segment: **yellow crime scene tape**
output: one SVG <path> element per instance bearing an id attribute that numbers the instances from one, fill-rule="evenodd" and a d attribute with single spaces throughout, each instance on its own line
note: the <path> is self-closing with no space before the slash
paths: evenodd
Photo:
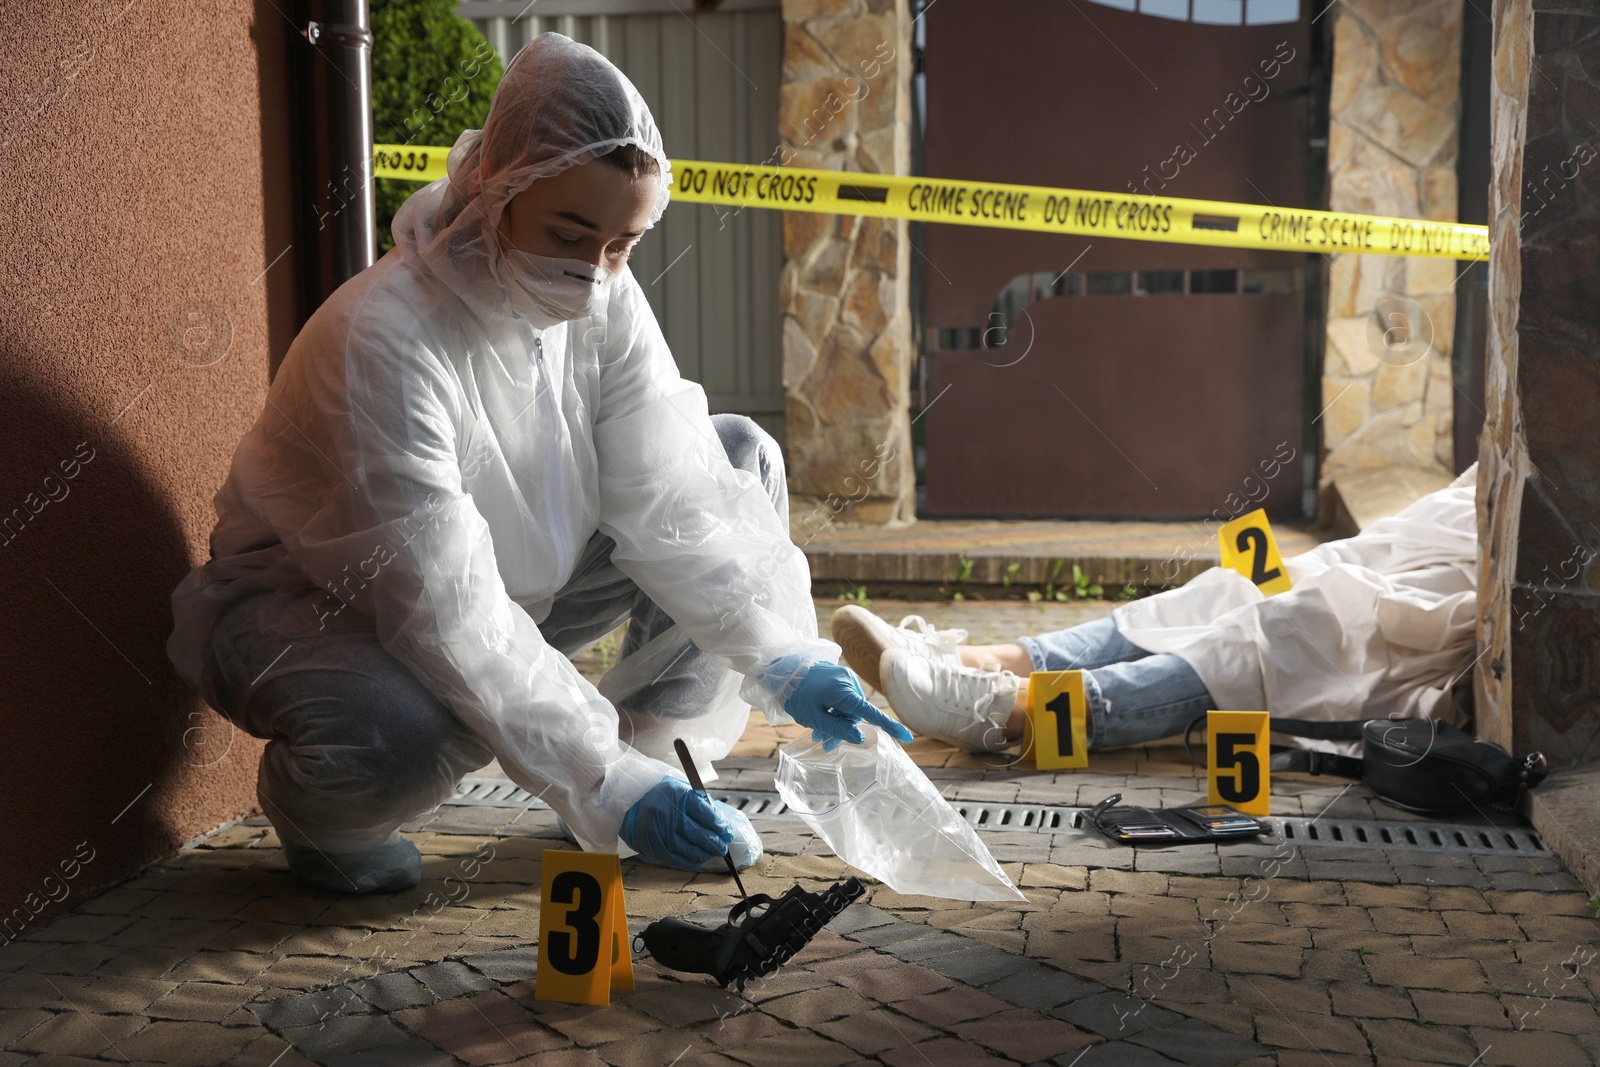
<path id="1" fill-rule="evenodd" d="M 673 159 L 673 199 L 685 202 L 863 216 L 1171 243 L 1317 253 L 1349 253 L 1476 260 L 1488 258 L 1489 239 L 1487 226 L 1233 203 L 1043 187 Z M 446 176 L 447 147 L 375 145 L 374 176 L 429 182 Z"/>

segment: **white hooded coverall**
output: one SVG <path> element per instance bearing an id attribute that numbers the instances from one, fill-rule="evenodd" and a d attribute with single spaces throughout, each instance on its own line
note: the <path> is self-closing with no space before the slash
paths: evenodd
<path id="1" fill-rule="evenodd" d="M 507 200 L 533 182 L 627 144 L 649 152 L 661 170 L 654 224 L 666 207 L 672 175 L 646 104 L 621 72 L 593 50 L 548 32 L 517 53 L 497 91 L 483 130 L 463 132 L 448 157 L 448 176 L 414 193 L 394 219 L 395 250 L 340 288 L 312 317 L 291 347 L 217 497 L 210 558 L 175 590 L 171 660 L 214 706 L 269 738 L 257 790 L 284 838 L 339 852 L 395 841 L 395 827 L 447 797 L 460 774 L 495 757 L 513 780 L 559 811 L 586 849 L 617 850 L 619 824 L 633 803 L 676 768 L 669 744 L 682 735 L 702 764 L 728 753 L 754 704 L 779 721 L 786 696 L 811 664 L 838 658 L 838 646 L 818 638 L 806 561 L 788 537 L 780 463 L 773 442 L 747 421 L 713 423 L 702 387 L 681 377 L 638 283 L 625 267 L 613 280 L 603 315 L 551 323 L 508 277 L 495 232 Z M 639 633 L 597 690 L 564 656 L 629 615 Z M 588 611 L 592 625 L 564 625 L 564 649 L 554 648 L 540 627 L 556 613 L 569 622 Z M 432 697 L 454 720 L 412 729 Z M 642 707 L 673 678 L 684 683 L 664 708 Z M 399 698 L 388 694 L 380 678 L 421 684 Z M 782 675 L 755 669 L 782 656 L 797 657 Z M 365 720 L 358 746 L 340 732 L 356 716 Z M 398 766 L 419 782 L 383 781 Z M 742 470 L 728 459 L 744 437 Z"/>

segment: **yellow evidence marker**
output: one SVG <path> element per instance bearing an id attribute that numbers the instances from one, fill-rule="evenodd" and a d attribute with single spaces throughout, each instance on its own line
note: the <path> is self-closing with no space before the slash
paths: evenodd
<path id="1" fill-rule="evenodd" d="M 1262 711 L 1213 711 L 1207 713 L 1207 775 L 1209 804 L 1225 804 L 1243 813 L 1258 816 L 1270 816 L 1270 736 L 1269 713 Z"/>
<path id="2" fill-rule="evenodd" d="M 543 855 L 537 971 L 534 998 L 590 1005 L 610 1005 L 610 990 L 635 988 L 619 859 L 615 853 L 591 853 L 568 850 L 544 850 Z"/>
<path id="3" fill-rule="evenodd" d="M 1264 509 L 1257 509 L 1226 524 L 1219 529 L 1221 565 L 1250 579 L 1264 595 L 1270 596 L 1292 587 Z"/>
<path id="4" fill-rule="evenodd" d="M 1038 769 L 1066 769 L 1087 767 L 1087 709 L 1082 672 L 1077 670 L 1031 672 L 1029 682 L 1029 695 L 1025 725 L 1024 752 L 1032 752 Z"/>

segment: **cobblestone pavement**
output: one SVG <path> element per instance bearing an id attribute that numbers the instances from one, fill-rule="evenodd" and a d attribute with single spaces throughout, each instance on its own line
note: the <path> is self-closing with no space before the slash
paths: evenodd
<path id="1" fill-rule="evenodd" d="M 563 845 L 550 811 L 447 804 L 405 828 L 423 852 L 425 882 L 401 894 L 351 898 L 305 890 L 287 874 L 277 837 L 262 818 L 247 819 L 79 905 L 71 913 L 0 948 L 0 1065 L 176 1064 L 269 1067 L 450 1064 L 841 1065 L 867 1059 L 907 1067 L 976 1063 L 1141 1064 L 1590 1064 L 1600 1057 L 1600 922 L 1576 882 L 1547 856 L 1469 855 L 1285 845 L 1131 851 L 1082 833 L 985 833 L 986 842 L 1029 899 L 1024 903 L 974 903 L 901 895 L 877 884 L 786 967 L 736 994 L 636 959 L 637 988 L 599 1009 L 533 1000 L 541 851 Z M 1201 790 L 1179 747 L 1161 745 L 1096 755 L 1092 771 L 1054 773 L 1002 766 L 919 739 L 912 752 L 949 797 L 975 803 L 1086 804 L 1116 790 L 1141 803 L 1192 802 Z M 674 914 L 715 925 L 735 900 L 727 875 L 678 873 L 629 861 L 622 865 L 631 925 Z M 798 820 L 756 820 L 769 854 L 744 880 L 752 893 L 822 888 L 849 872 Z M 1287 777 L 1274 783 L 1275 811 L 1316 817 L 1402 818 L 1352 787 Z M 714 787 L 770 791 L 775 748 L 790 731 L 754 722 Z"/>

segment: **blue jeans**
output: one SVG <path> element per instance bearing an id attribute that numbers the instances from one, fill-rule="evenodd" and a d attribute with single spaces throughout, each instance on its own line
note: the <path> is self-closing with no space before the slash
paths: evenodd
<path id="1" fill-rule="evenodd" d="M 1110 616 L 1056 632 L 1016 639 L 1030 657 L 1035 671 L 1084 670 L 1085 693 L 1090 712 L 1089 749 L 1098 749 L 1141 743 L 1182 733 L 1191 721 L 1214 707 L 1212 697 L 1196 673 L 1181 657 L 1170 653 L 1153 654 L 1125 639 Z"/>

